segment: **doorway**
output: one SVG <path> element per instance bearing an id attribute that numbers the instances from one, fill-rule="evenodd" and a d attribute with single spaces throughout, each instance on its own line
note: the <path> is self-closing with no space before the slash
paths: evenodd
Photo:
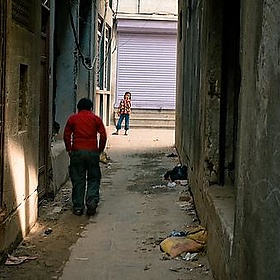
<path id="1" fill-rule="evenodd" d="M 4 128 L 5 98 L 5 75 L 6 61 L 5 56 L 6 58 L 6 22 L 7 10 L 6 0 L 2 1 L 0 1 L 0 208 L 1 210 L 3 195 L 3 161 L 4 152 L 3 154 L 4 146 Z"/>
<path id="2" fill-rule="evenodd" d="M 39 159 L 38 182 L 38 189 L 39 203 L 47 192 L 49 183 L 48 180 L 48 163 L 49 141 L 49 85 L 48 71 L 49 67 L 49 53 L 48 49 L 49 43 L 49 26 L 50 12 L 49 1 L 42 1 L 42 10 L 41 33 L 41 47 L 42 45 L 41 54 L 41 70 L 40 103 L 39 130 Z"/>

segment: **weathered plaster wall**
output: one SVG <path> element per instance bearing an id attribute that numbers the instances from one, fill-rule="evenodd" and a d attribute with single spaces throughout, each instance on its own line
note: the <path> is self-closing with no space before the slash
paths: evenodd
<path id="1" fill-rule="evenodd" d="M 93 110 L 103 118 L 104 124 L 109 124 L 110 112 L 106 112 L 110 109 L 110 93 L 114 91 L 115 87 L 114 76 L 111 81 L 111 89 L 104 93 L 103 112 L 102 116 L 100 110 L 100 96 L 103 95 L 102 91 L 97 93 L 97 61 L 98 57 L 97 32 L 97 25 L 98 16 L 105 17 L 106 25 L 113 28 L 113 12 L 111 8 L 105 9 L 105 1 L 86 1 L 76 0 L 70 2 L 74 26 L 74 30 L 70 24 L 69 20 L 70 16 L 69 12 L 68 1 L 56 1 L 51 3 L 53 8 L 51 19 L 53 35 L 51 34 L 52 41 L 51 50 L 51 56 L 53 92 L 53 117 L 60 125 L 60 130 L 59 134 L 55 136 L 55 140 L 52 144 L 51 153 L 52 179 L 50 191 L 54 193 L 69 179 L 68 169 L 69 161 L 68 155 L 65 150 L 64 144 L 62 139 L 65 125 L 68 117 L 77 111 L 77 103 L 80 98 L 86 97 L 92 99 L 94 106 Z M 75 30 L 79 42 L 81 53 L 79 53 L 77 45 L 75 41 L 74 31 Z M 115 45 L 114 38 L 111 43 L 113 49 Z M 115 61 L 116 51 L 112 57 Z M 83 57 L 86 66 L 82 63 Z"/>
<path id="2" fill-rule="evenodd" d="M 178 22 L 178 44 L 177 85 L 176 132 L 176 144 L 180 157 L 181 163 L 189 165 L 189 172 L 190 186 L 195 199 L 196 206 L 201 224 L 207 227 L 209 233 L 208 244 L 208 254 L 213 274 L 218 279 L 228 279 L 229 269 L 229 255 L 231 244 L 231 234 L 227 229 L 233 230 L 232 221 L 232 213 L 225 213 L 224 218 L 216 214 L 225 211 L 224 205 L 230 197 L 231 208 L 234 208 L 232 201 L 233 194 L 221 189 L 216 185 L 218 181 L 220 112 L 222 48 L 222 21 L 221 2 L 213 1 L 193 1 L 191 7 L 184 1 L 179 1 Z"/>
<path id="3" fill-rule="evenodd" d="M 6 97 L 4 153 L 4 171 L 3 194 L 3 201 L 1 207 L 0 232 L 0 258 L 7 249 L 26 235 L 35 223 L 37 219 L 38 199 L 37 195 L 38 177 L 39 112 L 40 66 L 40 15 L 41 3 L 34 0 L 34 5 L 32 25 L 30 30 L 19 25 L 12 18 L 12 1 L 8 1 L 7 38 L 6 73 Z M 24 82 L 20 84 L 20 69 L 22 69 L 22 79 Z M 20 88 L 23 89 L 24 94 L 20 95 Z M 25 100 L 20 102 L 20 96 Z"/>
<path id="4" fill-rule="evenodd" d="M 68 116 L 76 111 L 78 80 L 78 64 L 77 55 L 78 55 L 75 43 L 74 34 L 69 21 L 70 18 L 68 4 L 63 1 L 56 1 L 55 34 L 55 43 L 54 48 L 55 58 L 55 118 L 63 130 Z M 71 11 L 76 30 L 78 31 L 78 7 L 79 0 L 71 1 Z"/>
<path id="5" fill-rule="evenodd" d="M 71 27 L 70 22 L 69 3 L 65 1 L 57 1 L 52 2 L 51 19 L 51 43 L 50 47 L 51 59 L 50 64 L 52 68 L 52 76 L 50 81 L 53 86 L 51 89 L 53 108 L 51 119 L 57 121 L 60 126 L 60 131 L 54 138 L 51 147 L 50 162 L 51 166 L 50 175 L 51 179 L 49 193 L 55 195 L 62 185 L 68 180 L 69 176 L 68 172 L 69 158 L 64 146 L 63 139 L 63 131 L 67 118 L 76 111 L 76 106 L 78 95 L 78 55 L 75 43 L 74 33 Z M 79 37 L 78 28 L 78 21 L 79 1 L 77 0 L 71 2 L 71 12 L 76 31 Z"/>
<path id="6" fill-rule="evenodd" d="M 279 1 L 259 1 L 248 0 L 242 1 L 241 12 L 242 33 L 241 40 L 241 69 L 242 77 L 240 99 L 240 120 L 237 181 L 238 192 L 237 199 L 234 242 L 234 255 L 235 265 L 233 271 L 233 279 L 278 279 L 280 272 L 280 251 L 278 246 L 280 223 L 279 215 L 280 211 L 280 186 L 279 169 L 280 163 L 279 150 L 280 112 L 279 108 L 280 100 L 279 90 L 280 72 L 279 62 L 280 58 L 279 42 L 280 38 L 280 21 L 279 17 L 280 5 Z"/>
<path id="7" fill-rule="evenodd" d="M 279 18 L 280 4 L 276 1 L 255 1 L 251 0 L 241 1 L 241 6 L 232 22 L 227 21 L 227 11 L 222 0 L 192 1 L 190 10 L 184 1 L 179 1 L 179 27 L 180 25 L 180 8 L 183 16 L 181 22 L 183 33 L 178 45 L 178 83 L 177 110 L 176 143 L 181 161 L 189 165 L 190 186 L 194 196 L 200 222 L 207 227 L 209 234 L 207 251 L 213 274 L 215 279 L 278 279 L 280 255 L 277 245 L 280 222 L 278 216 L 280 204 L 278 140 L 280 127 L 279 92 L 280 69 L 279 64 Z M 221 151 L 225 147 L 225 166 L 234 154 L 237 162 L 231 186 L 219 186 L 219 168 L 221 164 Z M 238 38 L 239 28 L 241 32 L 240 41 L 240 54 L 236 54 L 238 44 L 234 47 L 230 45 L 230 40 L 225 42 L 226 31 Z M 221 104 L 225 91 L 230 94 L 227 105 L 226 117 L 231 119 L 224 120 L 221 111 Z M 234 144 L 236 115 L 238 111 L 237 143 L 236 148 Z M 199 79 L 195 74 L 197 61 L 200 61 Z M 200 58 L 194 60 L 196 47 L 200 50 Z M 221 143 L 220 133 L 225 133 L 225 143 Z M 200 46 L 196 40 L 196 33 L 200 33 Z M 237 63 L 232 59 L 231 54 L 237 59 Z M 228 130 L 223 132 L 224 123 Z M 199 8 L 201 17 L 196 14 Z M 241 76 L 241 87 L 238 80 Z M 241 13 L 241 21 L 237 20 Z M 238 4 L 232 7 L 238 8 Z M 228 25 L 226 30 L 224 23 Z"/>

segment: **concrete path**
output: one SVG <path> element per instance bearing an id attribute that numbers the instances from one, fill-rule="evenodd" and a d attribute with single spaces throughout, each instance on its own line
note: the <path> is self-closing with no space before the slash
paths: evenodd
<path id="1" fill-rule="evenodd" d="M 63 270 L 60 280 L 149 280 L 166 279 L 170 280 L 187 279 L 212 279 L 207 260 L 205 256 L 199 256 L 198 261 L 190 262 L 169 258 L 160 251 L 158 244 L 174 230 L 181 230 L 184 226 L 193 224 L 194 215 L 190 214 L 180 206 L 179 196 L 186 191 L 187 186 L 162 187 L 168 183 L 163 180 L 163 174 L 178 164 L 178 158 L 166 157 L 173 152 L 174 136 L 174 130 L 157 130 L 139 129 L 131 130 L 129 136 L 124 136 L 122 130 L 121 135 L 111 136 L 112 129 L 108 129 L 108 139 L 107 152 L 111 159 L 110 165 L 102 167 L 103 172 L 101 192 L 102 198 L 97 214 L 89 219 L 89 223 L 79 240 L 71 249 L 71 255 Z"/>

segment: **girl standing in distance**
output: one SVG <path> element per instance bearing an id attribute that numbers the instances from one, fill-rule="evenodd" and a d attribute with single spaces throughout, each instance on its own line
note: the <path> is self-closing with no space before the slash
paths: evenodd
<path id="1" fill-rule="evenodd" d="M 117 135 L 119 134 L 119 130 L 121 130 L 121 126 L 124 119 L 125 121 L 125 134 L 123 135 L 128 135 L 129 126 L 129 122 L 131 110 L 131 93 L 129 92 L 125 92 L 124 97 L 120 102 L 119 106 L 118 107 L 118 114 L 119 118 L 116 127 L 116 132 L 113 133 L 113 135 Z"/>

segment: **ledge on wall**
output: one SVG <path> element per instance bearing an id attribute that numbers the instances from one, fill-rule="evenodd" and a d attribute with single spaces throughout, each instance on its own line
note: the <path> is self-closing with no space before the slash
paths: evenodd
<path id="1" fill-rule="evenodd" d="M 208 245 L 208 255 L 213 275 L 217 277 L 217 279 L 229 279 L 230 271 L 229 265 L 231 260 L 233 240 L 234 225 L 235 207 L 235 199 L 234 188 L 231 186 L 223 186 L 213 185 L 206 188 L 204 198 L 205 207 L 203 213 L 205 220 L 206 218 L 207 228 L 209 234 Z"/>
<path id="2" fill-rule="evenodd" d="M 50 192 L 55 196 L 59 189 L 66 183 L 69 178 L 69 158 L 67 153 L 65 149 L 65 146 L 63 140 L 57 140 L 53 142 L 52 141 L 51 153 L 51 157 L 52 179 L 51 188 Z"/>

